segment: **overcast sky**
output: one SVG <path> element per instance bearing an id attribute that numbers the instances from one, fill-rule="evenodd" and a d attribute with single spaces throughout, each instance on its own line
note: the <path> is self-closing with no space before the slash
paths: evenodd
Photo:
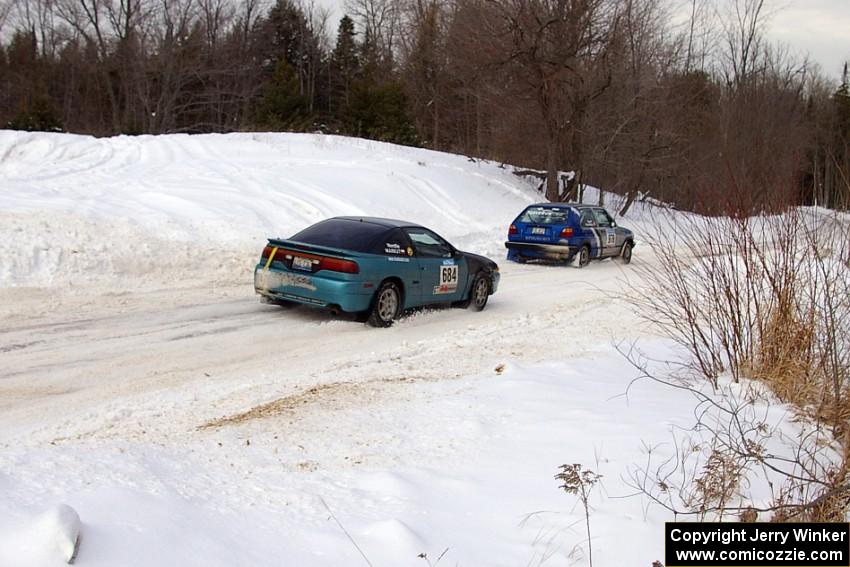
<path id="1" fill-rule="evenodd" d="M 843 62 L 850 59 L 850 0 L 766 0 L 765 7 L 772 14 L 768 22 L 767 34 L 771 40 L 783 43 L 798 55 L 809 54 L 812 60 L 820 65 L 823 72 L 836 79 L 840 77 Z M 332 21 L 329 27 L 332 34 L 336 33 L 337 22 L 344 10 L 345 0 L 317 0 L 317 4 L 332 9 Z M 688 4 L 683 0 L 677 0 L 683 4 Z"/>
<path id="2" fill-rule="evenodd" d="M 843 62 L 850 59 L 850 0 L 786 0 L 778 6 L 783 6 L 772 17 L 768 23 L 768 34 L 771 39 L 782 42 L 801 54 L 808 53 L 813 61 L 819 63 L 825 73 L 836 78 L 840 77 Z"/>

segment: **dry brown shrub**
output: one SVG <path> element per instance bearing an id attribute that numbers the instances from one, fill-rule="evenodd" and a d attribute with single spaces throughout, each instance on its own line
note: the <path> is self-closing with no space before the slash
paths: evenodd
<path id="1" fill-rule="evenodd" d="M 742 462 L 732 453 L 715 449 L 711 451 L 704 464 L 701 475 L 694 480 L 695 489 L 692 499 L 688 504 L 702 511 L 710 509 L 724 509 L 734 497 L 739 487 L 743 471 Z"/>
<path id="2" fill-rule="evenodd" d="M 702 376 L 715 388 L 715 397 L 704 394 L 687 382 L 670 382 L 648 373 L 644 362 L 635 364 L 647 377 L 690 390 L 709 410 L 725 417 L 719 422 L 700 409 L 694 429 L 707 432 L 710 440 L 695 457 L 684 446 L 676 456 L 651 469 L 647 466 L 633 474 L 634 487 L 677 514 L 717 517 L 751 511 L 771 513 L 771 521 L 843 520 L 850 497 L 850 268 L 844 258 L 850 245 L 850 226 L 845 215 L 817 209 L 793 209 L 773 216 L 712 218 L 676 215 L 661 220 L 657 237 L 647 239 L 657 262 L 644 264 L 645 291 L 631 298 L 645 318 L 684 348 L 689 355 L 682 361 L 686 377 Z M 779 399 L 793 407 L 799 426 L 797 439 L 783 434 L 764 416 L 752 415 L 751 407 L 760 389 L 748 385 L 743 391 L 724 386 L 723 373 L 735 383 L 750 379 L 766 384 Z M 770 499 L 755 503 L 740 490 L 750 473 L 772 478 Z M 784 443 L 786 454 L 780 455 L 765 449 L 774 442 Z"/>
<path id="3" fill-rule="evenodd" d="M 780 399 L 787 402 L 804 402 L 799 405 L 806 405 L 819 396 L 820 390 L 813 375 L 814 369 L 815 328 L 810 313 L 800 317 L 791 307 L 777 308 L 767 319 L 759 341 L 756 347 L 755 360 L 745 362 L 745 375 L 766 382 Z"/>

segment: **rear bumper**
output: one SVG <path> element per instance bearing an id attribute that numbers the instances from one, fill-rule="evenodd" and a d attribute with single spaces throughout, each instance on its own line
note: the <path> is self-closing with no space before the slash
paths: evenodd
<path id="1" fill-rule="evenodd" d="M 525 256 L 532 257 L 566 259 L 572 256 L 576 252 L 576 247 L 558 244 L 548 244 L 505 241 L 505 247 L 509 250 L 515 251 Z"/>
<path id="2" fill-rule="evenodd" d="M 254 277 L 255 292 L 270 300 L 285 300 L 323 308 L 336 307 L 345 312 L 359 312 L 367 310 L 370 305 L 374 289 L 363 287 L 363 282 L 338 280 L 311 275 L 278 270 L 265 270 L 258 266 L 255 270 Z"/>

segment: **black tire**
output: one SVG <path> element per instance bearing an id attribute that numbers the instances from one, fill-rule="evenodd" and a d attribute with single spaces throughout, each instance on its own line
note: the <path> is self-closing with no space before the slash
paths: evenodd
<path id="1" fill-rule="evenodd" d="M 620 254 L 619 259 L 622 264 L 628 264 L 631 262 L 632 256 L 633 243 L 630 240 L 624 243 L 622 250 Z"/>
<path id="2" fill-rule="evenodd" d="M 519 253 L 513 250 L 511 250 L 507 256 L 507 260 L 522 264 L 525 264 L 527 261 L 527 259 Z"/>
<path id="3" fill-rule="evenodd" d="M 260 302 L 265 304 L 278 306 L 284 309 L 288 309 L 296 307 L 299 304 L 296 302 L 287 300 L 279 299 L 273 299 L 268 297 L 262 296 Z"/>
<path id="4" fill-rule="evenodd" d="M 485 274 L 480 272 L 476 274 L 470 289 L 470 295 L 466 307 L 476 311 L 482 311 L 486 306 L 489 298 L 491 285 L 489 277 Z"/>
<path id="5" fill-rule="evenodd" d="M 398 317 L 401 311 L 402 303 L 402 298 L 401 293 L 397 285 L 394 282 L 388 281 L 382 284 L 375 295 L 366 320 L 367 324 L 374 327 L 390 327 Z"/>
<path id="6" fill-rule="evenodd" d="M 577 261 L 576 266 L 579 268 L 583 268 L 590 263 L 590 246 L 586 244 L 582 246 L 577 254 Z"/>

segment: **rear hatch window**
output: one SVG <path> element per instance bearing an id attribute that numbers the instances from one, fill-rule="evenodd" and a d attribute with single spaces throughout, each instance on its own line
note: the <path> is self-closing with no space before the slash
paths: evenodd
<path id="1" fill-rule="evenodd" d="M 292 236 L 291 240 L 313 245 L 365 252 L 371 252 L 375 242 L 389 231 L 388 227 L 364 221 L 344 219 L 328 219 L 307 228 Z"/>
<path id="2" fill-rule="evenodd" d="M 519 218 L 521 236 L 526 240 L 541 242 L 553 242 L 559 239 L 562 227 L 568 224 L 570 209 L 566 207 L 556 207 L 535 206 L 527 208 Z"/>
<path id="3" fill-rule="evenodd" d="M 540 225 L 559 225 L 568 224 L 569 208 L 563 207 L 530 207 L 519 217 L 519 222 Z"/>

